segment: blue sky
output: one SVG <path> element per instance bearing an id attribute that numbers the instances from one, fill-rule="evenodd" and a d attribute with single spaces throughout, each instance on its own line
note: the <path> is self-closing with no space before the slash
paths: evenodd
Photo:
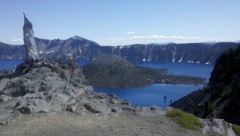
<path id="1" fill-rule="evenodd" d="M 83 37 L 97 42 L 102 45 L 121 45 L 137 43 L 159 43 L 174 42 L 178 43 L 197 42 L 220 41 L 235 41 L 240 39 L 240 0 L 37 0 L 0 0 L 0 42 L 15 44 L 23 43 L 22 42 L 23 11 L 33 24 L 35 35 L 37 37 L 48 39 L 66 39 L 75 35 Z"/>

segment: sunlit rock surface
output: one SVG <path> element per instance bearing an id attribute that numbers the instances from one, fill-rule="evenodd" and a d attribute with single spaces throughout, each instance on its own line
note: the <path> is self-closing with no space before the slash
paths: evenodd
<path id="1" fill-rule="evenodd" d="M 24 44 L 26 51 L 26 58 L 28 61 L 31 60 L 35 60 L 39 58 L 38 52 L 37 51 L 37 47 L 35 42 L 34 33 L 33 29 L 32 24 L 26 17 L 24 13 L 24 21 L 23 32 L 24 40 Z"/>

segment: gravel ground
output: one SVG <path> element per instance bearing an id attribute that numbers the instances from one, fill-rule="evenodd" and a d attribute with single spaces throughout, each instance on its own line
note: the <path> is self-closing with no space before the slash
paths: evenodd
<path id="1" fill-rule="evenodd" d="M 63 112 L 59 113 L 52 114 L 46 115 L 47 114 L 30 115 L 23 115 L 10 124 L 4 126 L 0 126 L 0 135 L 3 136 L 125 136 L 123 135 L 130 136 L 189 136 L 207 136 L 202 134 L 200 130 L 188 130 L 181 127 L 170 119 L 164 116 L 154 116 L 148 117 L 136 116 L 129 113 L 116 114 L 104 115 L 96 115 L 92 114 L 84 115 L 78 115 L 68 112 Z"/>

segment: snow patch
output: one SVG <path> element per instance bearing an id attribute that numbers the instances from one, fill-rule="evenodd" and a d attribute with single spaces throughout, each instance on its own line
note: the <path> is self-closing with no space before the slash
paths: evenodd
<path id="1" fill-rule="evenodd" d="M 182 61 L 182 57 L 181 59 L 177 62 L 181 62 Z"/>
<path id="2" fill-rule="evenodd" d="M 51 50 L 53 51 L 45 52 L 47 54 L 55 52 L 55 50 Z"/>
<path id="3" fill-rule="evenodd" d="M 186 61 L 189 63 L 194 63 L 194 61 Z"/>

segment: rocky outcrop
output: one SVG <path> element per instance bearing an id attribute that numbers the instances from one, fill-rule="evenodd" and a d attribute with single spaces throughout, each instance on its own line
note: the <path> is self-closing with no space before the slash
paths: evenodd
<path id="1" fill-rule="evenodd" d="M 152 107 L 149 109 L 140 108 L 136 106 L 125 100 L 122 100 L 115 95 L 108 95 L 103 93 L 99 93 L 93 92 L 93 88 L 88 85 L 88 81 L 86 80 L 81 68 L 73 61 L 68 61 L 66 62 L 58 60 L 37 60 L 39 61 L 26 62 L 18 65 L 15 71 L 9 72 L 3 76 L 0 76 L 0 81 L 1 85 L 0 92 L 0 124 L 4 125 L 10 122 L 23 114 L 28 114 L 51 113 L 65 111 L 67 111 L 82 115 L 87 114 L 104 114 L 128 112 L 136 113 L 136 115 L 158 115 L 162 114 L 159 107 Z"/>
<path id="2" fill-rule="evenodd" d="M 222 54 L 217 60 L 211 75 L 208 85 L 204 88 L 194 92 L 178 100 L 171 105 L 175 108 L 179 108 L 183 110 L 194 114 L 200 117 L 205 118 L 220 118 L 224 119 L 229 122 L 236 124 L 240 124 L 240 94 L 239 92 L 240 86 L 240 47 L 238 47 L 234 50 L 232 49 Z"/>
<path id="3" fill-rule="evenodd" d="M 48 60 L 50 61 L 35 61 L 30 64 L 29 62 L 20 64 L 14 72 L 10 72 L 5 75 L 0 77 L 1 88 L 0 89 L 0 96 L 1 100 L 0 104 L 1 112 L 1 118 L 2 122 L 6 121 L 6 118 L 12 118 L 13 113 L 33 114 L 42 112 L 46 113 L 60 111 L 65 110 L 67 106 L 77 101 L 77 97 L 87 92 L 91 93 L 92 88 L 87 86 L 87 81 L 83 75 L 80 68 L 75 63 L 71 62 L 67 62 Z"/>
<path id="4" fill-rule="evenodd" d="M 233 130 L 232 128 L 232 124 L 227 122 L 226 122 L 222 119 L 212 118 L 214 119 L 201 119 L 201 121 L 203 125 L 202 133 L 203 132 L 205 134 L 214 132 L 222 136 L 236 136 L 236 135 Z"/>
<path id="5" fill-rule="evenodd" d="M 39 57 L 36 44 L 35 42 L 34 33 L 33 29 L 32 24 L 26 17 L 24 13 L 24 23 L 23 30 L 24 42 L 24 46 L 26 50 L 26 58 L 28 61 L 33 60 L 35 60 L 39 58 Z"/>

